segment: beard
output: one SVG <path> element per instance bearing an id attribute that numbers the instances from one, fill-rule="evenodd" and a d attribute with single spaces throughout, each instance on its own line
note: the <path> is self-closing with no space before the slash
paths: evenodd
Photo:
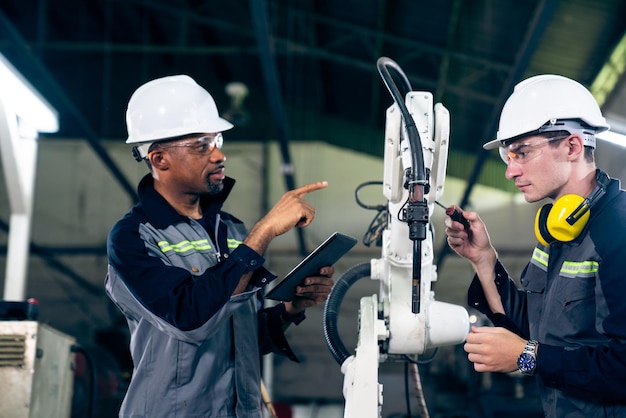
<path id="1" fill-rule="evenodd" d="M 208 194 L 210 195 L 214 195 L 218 194 L 223 190 L 224 186 L 222 182 L 217 183 L 213 183 L 209 181 L 208 184 Z"/>
<path id="2" fill-rule="evenodd" d="M 215 182 L 211 179 L 211 175 L 219 171 L 213 171 L 207 175 L 206 179 L 207 187 L 207 191 L 209 195 L 214 195 L 218 194 L 223 190 L 224 186 L 222 178 L 221 178 Z M 217 168 L 217 170 L 223 170 L 224 166 L 222 162 Z"/>

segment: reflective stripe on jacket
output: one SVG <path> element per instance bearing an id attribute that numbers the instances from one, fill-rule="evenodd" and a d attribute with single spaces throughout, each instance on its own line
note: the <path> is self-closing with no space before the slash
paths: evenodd
<path id="1" fill-rule="evenodd" d="M 109 263 L 105 286 L 108 295 L 126 317 L 130 332 L 130 349 L 134 365 L 133 375 L 120 411 L 120 417 L 144 418 L 173 417 L 223 417 L 258 418 L 262 416 L 260 382 L 260 353 L 272 351 L 295 358 L 284 338 L 283 325 L 277 315 L 268 314 L 272 309 L 262 310 L 261 289 L 275 277 L 262 267 L 264 259 L 242 243 L 247 233 L 243 223 L 220 209 L 235 181 L 227 179 L 225 189 L 220 195 L 203 197 L 204 226 L 198 221 L 181 216 L 153 189 L 151 177 L 146 176 L 139 185 L 140 203 L 114 226 L 108 238 Z M 247 271 L 253 271 L 251 283 L 244 293 L 231 296 L 241 277 Z"/>
<path id="2" fill-rule="evenodd" d="M 508 329 L 518 328 L 522 337 L 539 341 L 536 375 L 546 417 L 626 417 L 626 285 L 626 193 L 622 191 L 618 180 L 612 180 L 605 195 L 591 210 L 590 220 L 579 237 L 570 243 L 554 243 L 549 247 L 537 246 L 520 279 L 523 288 L 519 290 L 503 266 L 498 261 L 495 282 L 501 297 L 508 319 L 503 321 L 489 310 L 479 280 L 475 277 L 468 292 L 469 304 L 489 316 L 496 326 L 507 326 L 509 320 L 515 324 Z"/>

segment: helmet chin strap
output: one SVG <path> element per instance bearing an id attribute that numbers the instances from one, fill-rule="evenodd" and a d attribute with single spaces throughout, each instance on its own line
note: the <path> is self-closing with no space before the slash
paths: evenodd
<path id="1" fill-rule="evenodd" d="M 132 155 L 137 162 L 141 162 L 147 156 L 148 152 L 149 149 L 153 142 L 146 142 L 132 147 Z"/>
<path id="2" fill-rule="evenodd" d="M 132 155 L 134 159 L 138 162 L 141 162 L 143 159 L 139 150 L 138 146 L 133 146 L 132 149 Z"/>

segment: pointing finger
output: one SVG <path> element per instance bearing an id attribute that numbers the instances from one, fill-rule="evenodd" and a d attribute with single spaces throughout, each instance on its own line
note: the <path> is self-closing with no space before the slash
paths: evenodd
<path id="1" fill-rule="evenodd" d="M 328 183 L 327 181 L 319 181 L 321 182 L 317 182 L 304 185 L 297 188 L 292 191 L 297 195 L 297 196 L 302 197 L 307 194 L 327 187 Z"/>

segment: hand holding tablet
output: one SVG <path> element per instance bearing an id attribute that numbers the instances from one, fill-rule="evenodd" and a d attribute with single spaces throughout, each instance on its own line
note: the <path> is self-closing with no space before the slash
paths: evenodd
<path id="1" fill-rule="evenodd" d="M 317 275 L 322 267 L 333 265 L 355 245 L 357 240 L 352 237 L 339 232 L 335 232 L 307 256 L 297 265 L 274 287 L 265 295 L 266 298 L 281 301 L 291 301 L 295 294 L 296 287 L 301 284 L 306 277 Z"/>

